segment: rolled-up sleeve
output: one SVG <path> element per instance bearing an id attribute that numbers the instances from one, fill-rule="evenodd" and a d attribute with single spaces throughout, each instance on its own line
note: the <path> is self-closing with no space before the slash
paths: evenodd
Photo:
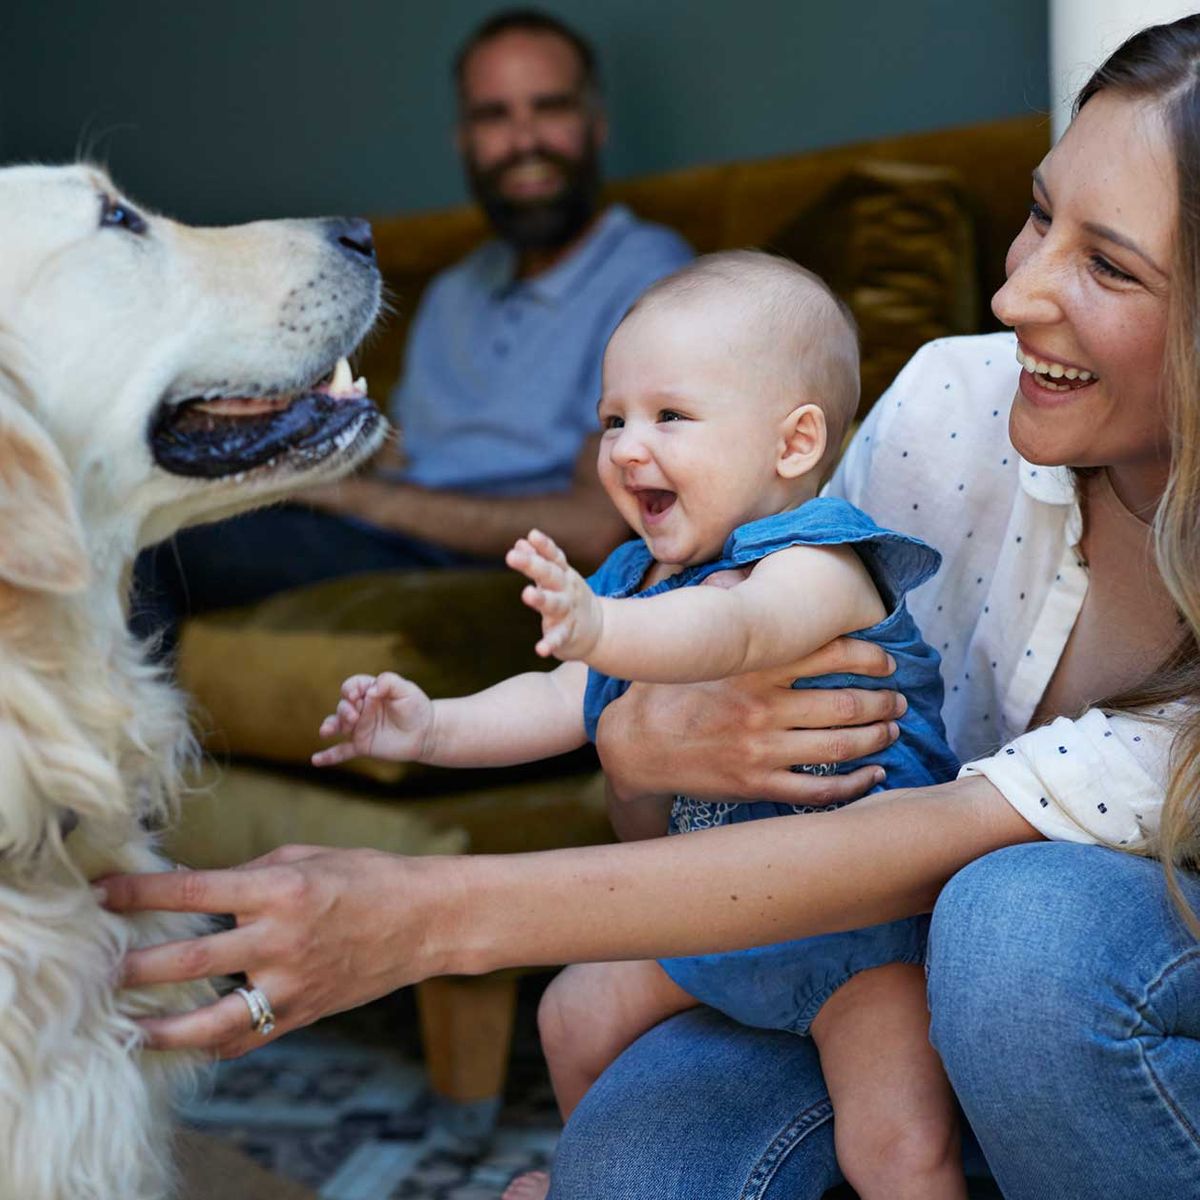
<path id="1" fill-rule="evenodd" d="M 1091 710 L 1076 720 L 1061 718 L 1021 736 L 990 756 L 964 764 L 958 776 L 984 775 L 1026 819 L 1048 839 L 1135 847 L 1157 832 L 1167 782 L 1171 744 L 1177 729 L 1175 705 L 1151 719 Z"/>

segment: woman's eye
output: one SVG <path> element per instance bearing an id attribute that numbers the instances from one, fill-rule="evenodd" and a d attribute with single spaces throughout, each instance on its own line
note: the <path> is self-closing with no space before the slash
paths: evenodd
<path id="1" fill-rule="evenodd" d="M 147 224 L 144 218 L 132 208 L 122 203 L 105 198 L 103 203 L 100 223 L 102 227 L 122 228 L 134 234 L 140 235 L 145 233 L 147 229 Z"/>
<path id="2" fill-rule="evenodd" d="M 608 416 L 602 419 L 602 428 L 605 430 L 613 430 L 623 428 L 624 424 L 624 419 L 617 416 Z"/>
<path id="3" fill-rule="evenodd" d="M 1037 200 L 1032 200 L 1029 210 L 1031 219 L 1037 224 L 1041 225 L 1050 223 L 1050 215 Z"/>
<path id="4" fill-rule="evenodd" d="M 1090 264 L 1094 271 L 1109 278 L 1123 282 L 1138 282 L 1136 278 L 1117 267 L 1101 255 L 1095 253 L 1090 256 Z"/>

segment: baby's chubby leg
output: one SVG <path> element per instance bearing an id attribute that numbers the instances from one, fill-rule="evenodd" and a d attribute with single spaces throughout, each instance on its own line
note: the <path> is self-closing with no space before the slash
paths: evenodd
<path id="1" fill-rule="evenodd" d="M 838 1161 L 846 1178 L 864 1200 L 965 1200 L 967 1193 L 961 1164 L 957 1106 L 940 1060 L 930 1043 L 924 972 L 919 965 L 892 963 L 859 973 L 837 990 L 821 1008 L 811 1026 L 834 1111 L 834 1137 Z"/>
<path id="2" fill-rule="evenodd" d="M 538 1015 L 539 1030 L 556 1097 L 564 1122 L 571 1114 L 589 1088 L 617 1056 L 644 1033 L 667 1018 L 695 1006 L 698 1002 L 674 983 L 656 961 L 633 961 L 574 965 L 565 969 L 552 981 L 543 996 Z"/>
<path id="3" fill-rule="evenodd" d="M 667 1018 L 697 1005 L 697 1001 L 677 986 L 654 960 L 571 965 L 558 974 L 544 993 L 537 1016 L 541 1041 L 561 1115 L 566 1121 L 592 1085 L 614 1059 L 644 1033 Z M 530 1172 L 513 1179 L 500 1200 L 545 1200 L 551 1180 L 545 1172 Z"/>

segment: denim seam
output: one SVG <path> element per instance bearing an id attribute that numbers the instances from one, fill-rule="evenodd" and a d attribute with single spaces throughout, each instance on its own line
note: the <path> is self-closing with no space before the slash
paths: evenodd
<path id="1" fill-rule="evenodd" d="M 875 968 L 894 964 L 907 965 L 918 965 L 926 968 L 926 977 L 928 981 L 928 973 L 926 965 L 926 957 L 924 953 L 920 955 L 906 955 L 888 959 L 871 967 L 851 971 L 845 977 L 813 994 L 805 1005 L 796 1021 L 787 1030 L 802 1036 L 811 1036 L 811 1024 L 822 1007 L 838 989 L 844 986 L 856 975 Z"/>
<path id="2" fill-rule="evenodd" d="M 1165 968 L 1146 986 L 1143 1000 L 1136 1005 L 1137 1021 L 1129 1035 L 1137 1040 L 1140 1060 L 1160 1099 L 1176 1120 L 1196 1148 L 1200 1149 L 1200 1133 L 1175 1102 L 1164 1082 L 1149 1059 L 1144 1043 L 1144 1036 L 1137 1031 L 1139 1027 L 1152 1028 L 1151 1022 L 1146 1019 L 1146 1012 L 1152 1005 L 1154 993 L 1161 989 L 1172 974 L 1200 957 L 1200 949 L 1189 949 Z"/>
<path id="3" fill-rule="evenodd" d="M 737 1200 L 761 1200 L 785 1158 L 804 1138 L 832 1118 L 832 1103 L 826 1098 L 798 1114 L 784 1129 L 779 1132 L 752 1170 Z"/>

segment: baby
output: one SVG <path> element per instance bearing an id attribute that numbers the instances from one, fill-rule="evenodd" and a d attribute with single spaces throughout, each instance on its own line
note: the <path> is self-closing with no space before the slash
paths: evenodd
<path id="1" fill-rule="evenodd" d="M 538 653 L 563 660 L 556 670 L 519 675 L 475 695 L 432 702 L 416 685 L 393 674 L 351 677 L 320 733 L 345 740 L 313 756 L 319 766 L 361 755 L 458 767 L 514 764 L 566 752 L 593 738 L 601 711 L 633 681 L 683 683 L 784 666 L 844 634 L 878 642 L 898 663 L 895 675 L 882 681 L 832 676 L 799 681 L 797 687 L 898 687 L 910 701 L 896 741 L 872 760 L 885 769 L 890 787 L 917 786 L 952 778 L 957 765 L 943 735 L 938 655 L 923 642 L 905 606 L 904 594 L 936 572 L 939 555 L 916 539 L 880 528 L 854 506 L 816 493 L 858 405 L 858 362 L 855 330 L 842 305 L 814 275 L 785 260 L 746 250 L 704 257 L 648 289 L 612 335 L 603 361 L 599 477 L 622 516 L 640 536 L 617 549 L 589 582 L 574 571 L 552 540 L 535 530 L 515 545 L 506 561 L 531 579 L 522 598 L 543 616 Z M 554 979 L 544 996 L 539 1022 L 556 1096 L 565 1119 L 611 1060 L 653 1025 L 701 1002 L 743 1023 L 813 1037 L 835 1112 L 835 1144 L 842 1171 L 864 1200 L 965 1197 L 953 1096 L 929 1040 L 923 969 L 926 917 L 861 930 L 700 957 L 571 966 Z M 806 810 L 779 803 L 692 800 L 642 801 L 653 833 L 675 833 Z M 548 1177 L 528 1174 L 509 1186 L 508 1200 L 545 1196 Z"/>

